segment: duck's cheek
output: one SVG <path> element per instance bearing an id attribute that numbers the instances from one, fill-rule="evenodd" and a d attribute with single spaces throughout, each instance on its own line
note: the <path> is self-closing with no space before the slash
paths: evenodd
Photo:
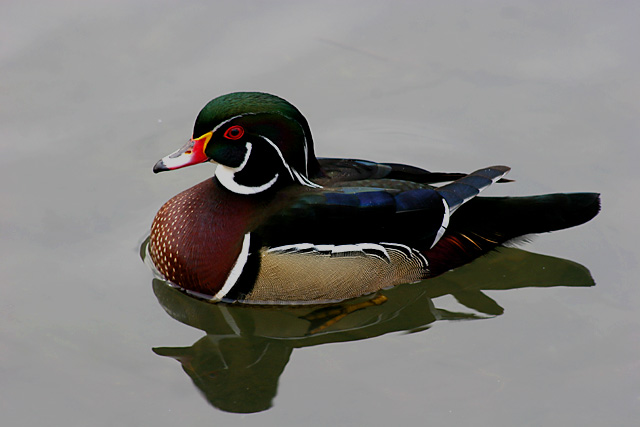
<path id="1" fill-rule="evenodd" d="M 237 167 L 231 167 L 221 164 L 216 168 L 215 175 L 220 183 L 226 188 L 234 193 L 247 195 L 260 193 L 272 187 L 278 180 L 280 176 L 278 169 L 279 163 L 277 163 L 269 151 L 265 152 L 261 152 L 248 142 L 245 158 L 242 163 Z"/>
<path id="2" fill-rule="evenodd" d="M 215 145 L 207 147 L 206 153 L 209 159 L 217 164 L 236 169 L 241 169 L 248 161 L 250 154 L 251 154 L 252 144 L 248 142 L 244 144 L 240 142 L 231 143 L 227 142 L 220 143 L 216 143 Z"/>

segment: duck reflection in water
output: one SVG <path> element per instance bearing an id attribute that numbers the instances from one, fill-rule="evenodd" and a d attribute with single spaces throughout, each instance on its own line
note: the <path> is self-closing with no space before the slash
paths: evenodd
<path id="1" fill-rule="evenodd" d="M 261 306 L 219 303 L 214 304 L 191 297 L 162 280 L 154 279 L 153 288 L 160 303 L 169 315 L 181 322 L 204 331 L 207 334 L 190 347 L 157 347 L 152 350 L 157 354 L 177 360 L 208 401 L 219 410 L 237 413 L 252 413 L 270 409 L 277 392 L 279 378 L 285 368 L 294 349 L 329 343 L 361 340 L 399 331 L 412 332 L 424 331 L 437 321 L 488 319 L 503 314 L 503 308 L 482 291 L 538 287 L 572 286 L 577 287 L 593 286 L 594 282 L 586 268 L 571 261 L 532 253 L 513 248 L 503 248 L 445 275 L 418 283 L 402 285 L 367 296 L 329 305 L 295 306 Z M 464 311 L 450 311 L 437 308 L 437 297 L 451 295 L 464 307 Z"/>

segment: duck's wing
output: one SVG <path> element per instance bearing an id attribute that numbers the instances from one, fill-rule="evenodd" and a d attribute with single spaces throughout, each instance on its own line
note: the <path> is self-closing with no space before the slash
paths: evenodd
<path id="1" fill-rule="evenodd" d="M 422 184 L 432 184 L 450 182 L 460 179 L 468 175 L 467 173 L 447 172 L 434 172 L 413 166 L 396 163 L 380 163 L 358 159 L 324 158 L 320 158 L 319 161 L 321 168 L 330 182 L 350 182 L 363 180 L 382 179 L 400 180 L 410 182 Z M 496 182 L 511 182 L 511 180 L 502 178 Z"/>
<path id="2" fill-rule="evenodd" d="M 322 170 L 331 181 L 348 182 L 363 180 L 378 179 L 387 179 L 402 180 L 417 183 L 427 184 L 453 181 L 468 175 L 463 173 L 454 173 L 432 172 L 416 167 L 408 165 L 393 163 L 380 163 L 357 159 L 324 158 L 320 158 L 319 162 Z"/>
<path id="3" fill-rule="evenodd" d="M 474 197 L 482 190 L 506 174 L 510 168 L 502 166 L 495 166 L 474 172 L 440 188 L 410 184 L 404 181 L 385 179 L 375 179 L 372 174 L 366 181 L 354 182 L 354 186 L 334 186 L 305 192 L 295 197 L 287 206 L 265 219 L 254 231 L 253 236 L 260 236 L 262 247 L 288 246 L 292 248 L 307 248 L 311 245 L 343 245 L 386 242 L 401 244 L 420 249 L 428 249 L 442 237 L 449 221 L 449 216 L 463 204 Z"/>

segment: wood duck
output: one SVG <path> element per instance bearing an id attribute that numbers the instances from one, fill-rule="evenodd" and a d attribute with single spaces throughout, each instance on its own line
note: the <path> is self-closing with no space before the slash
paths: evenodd
<path id="1" fill-rule="evenodd" d="M 419 281 L 458 267 L 519 236 L 561 229 L 581 224 L 593 218 L 601 208 L 597 193 L 554 194 L 524 197 L 476 197 L 481 190 L 502 179 L 509 170 L 507 166 L 492 166 L 468 174 L 431 172 L 412 166 L 352 159 L 316 158 L 309 126 L 301 112 L 284 99 L 266 93 L 239 92 L 216 97 L 202 109 L 196 119 L 192 138 L 181 148 L 157 162 L 153 172 L 168 171 L 208 161 L 218 164 L 213 177 L 175 196 L 162 206 L 152 223 L 149 252 L 154 265 L 167 281 L 192 295 L 214 301 L 273 304 L 300 304 L 339 301 L 371 293 L 394 285 Z"/>

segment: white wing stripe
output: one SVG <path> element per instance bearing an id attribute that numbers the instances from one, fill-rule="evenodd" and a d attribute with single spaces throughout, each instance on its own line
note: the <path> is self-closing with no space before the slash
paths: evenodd
<path id="1" fill-rule="evenodd" d="M 443 221 L 439 229 L 432 245 L 431 244 L 431 249 L 438 242 L 446 231 L 447 228 L 449 224 L 450 214 L 449 207 L 445 199 L 444 198 L 442 199 L 445 211 L 443 217 Z"/>

